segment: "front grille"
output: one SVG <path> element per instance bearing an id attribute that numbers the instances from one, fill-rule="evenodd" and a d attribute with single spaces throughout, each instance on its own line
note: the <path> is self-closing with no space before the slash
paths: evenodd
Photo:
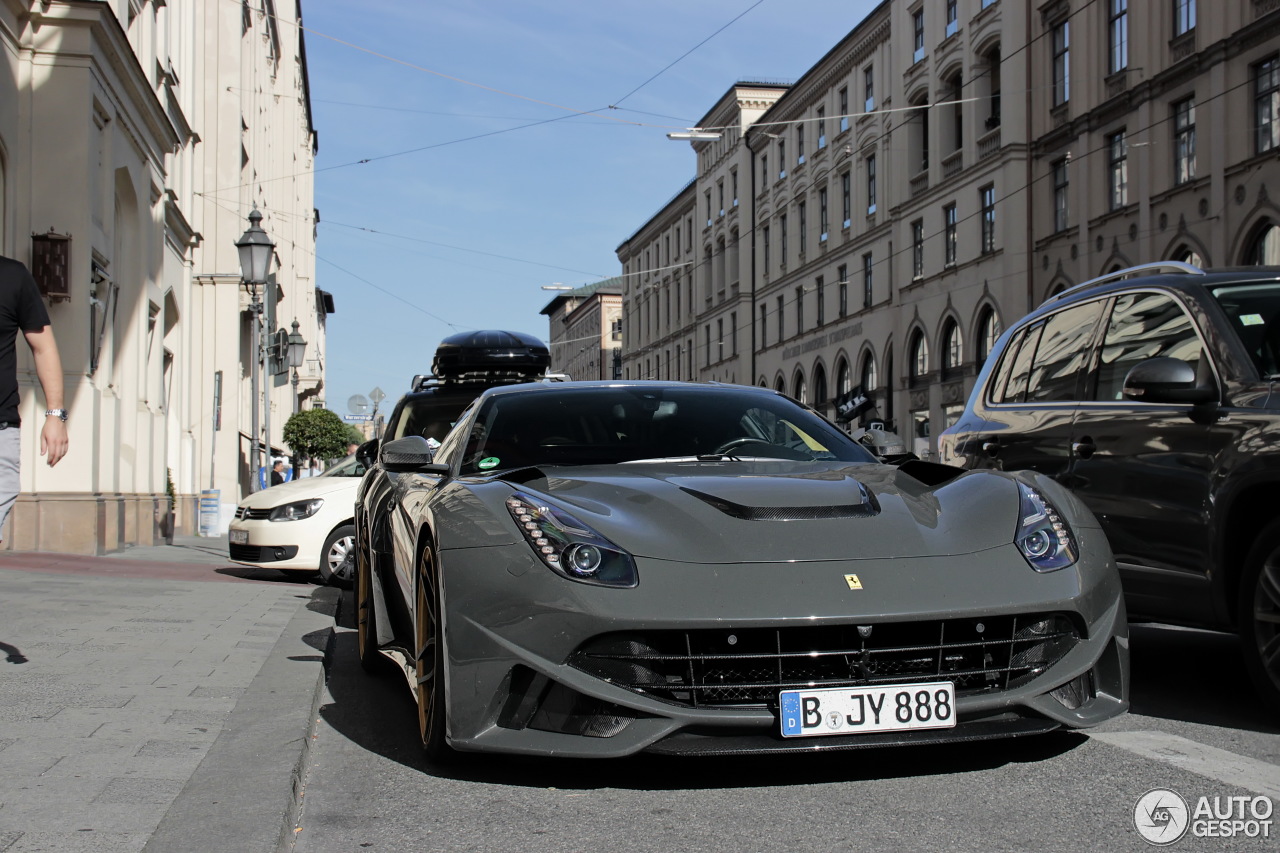
<path id="1" fill-rule="evenodd" d="M 602 635 L 587 642 L 571 656 L 568 663 L 583 671 L 640 694 L 689 707 L 776 707 L 780 690 L 896 684 L 935 679 L 954 681 L 958 696 L 1002 691 L 1028 682 L 1059 660 L 1081 639 L 1077 628 L 1067 614 L 1035 613 L 987 618 L 772 629 L 664 631 Z"/>
<path id="2" fill-rule="evenodd" d="M 272 508 L 260 509 L 254 509 L 241 506 L 235 510 L 235 518 L 239 520 L 245 519 L 256 520 L 263 520 L 269 518 Z"/>

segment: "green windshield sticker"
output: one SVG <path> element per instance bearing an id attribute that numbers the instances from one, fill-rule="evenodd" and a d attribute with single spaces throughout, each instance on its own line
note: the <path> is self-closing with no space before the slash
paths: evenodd
<path id="1" fill-rule="evenodd" d="M 1264 320 L 1260 314 L 1245 314 L 1240 316 L 1240 321 L 1242 325 L 1247 326 L 1264 325 Z"/>
<path id="2" fill-rule="evenodd" d="M 498 457 L 488 457 L 479 461 L 478 467 L 486 470 L 495 467 L 501 463 Z"/>

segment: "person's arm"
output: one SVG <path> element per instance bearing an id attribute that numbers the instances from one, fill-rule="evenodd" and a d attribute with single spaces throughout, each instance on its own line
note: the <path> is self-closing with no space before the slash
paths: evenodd
<path id="1" fill-rule="evenodd" d="M 65 409 L 62 367 L 52 327 L 47 325 L 37 331 L 23 331 L 24 336 L 33 353 L 37 377 L 43 390 L 47 409 Z M 47 463 L 51 468 L 66 455 L 69 442 L 66 425 L 58 416 L 46 416 L 41 433 L 41 454 L 47 456 Z"/>

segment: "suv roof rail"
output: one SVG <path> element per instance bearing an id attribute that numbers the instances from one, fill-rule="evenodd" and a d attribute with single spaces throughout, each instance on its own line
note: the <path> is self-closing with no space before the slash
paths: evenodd
<path id="1" fill-rule="evenodd" d="M 1094 278 L 1073 286 L 1051 297 L 1046 302 L 1056 301 L 1073 292 L 1104 283 L 1128 278 L 1135 275 L 1144 274 L 1173 273 L 1199 275 L 1204 275 L 1206 271 L 1189 263 L 1178 261 L 1160 261 L 1138 265 L 1115 271 L 1099 277 Z"/>

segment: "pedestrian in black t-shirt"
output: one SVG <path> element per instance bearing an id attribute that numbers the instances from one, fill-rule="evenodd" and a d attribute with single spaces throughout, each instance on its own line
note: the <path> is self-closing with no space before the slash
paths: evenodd
<path id="1" fill-rule="evenodd" d="M 283 473 L 284 464 L 282 460 L 277 459 L 274 463 L 270 476 L 270 485 L 275 486 L 285 483 L 284 471 Z"/>
<path id="2" fill-rule="evenodd" d="M 46 407 L 40 442 L 40 451 L 52 468 L 66 454 L 68 446 L 63 391 L 63 377 L 59 354 L 47 311 L 35 282 L 25 265 L 18 261 L 0 256 L 0 526 L 15 502 L 19 490 L 20 424 L 16 347 L 17 332 L 21 331 L 34 356 L 36 375 L 44 393 Z"/>

